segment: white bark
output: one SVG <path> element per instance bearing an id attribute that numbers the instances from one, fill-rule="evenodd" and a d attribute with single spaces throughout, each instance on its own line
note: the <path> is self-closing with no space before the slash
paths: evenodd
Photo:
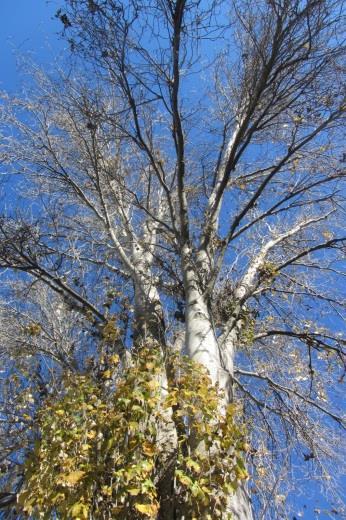
<path id="1" fill-rule="evenodd" d="M 184 274 L 184 279 L 186 298 L 186 345 L 187 355 L 195 361 L 204 365 L 209 371 L 210 376 L 213 383 L 218 382 L 218 375 L 220 367 L 220 354 L 214 330 L 211 322 L 207 305 L 200 290 L 198 277 L 194 267 L 191 263 L 191 253 L 187 246 L 183 252 Z"/>
<path id="2" fill-rule="evenodd" d="M 234 358 L 236 351 L 237 332 L 234 328 L 225 341 L 222 353 L 223 363 L 227 371 L 227 376 L 224 381 L 220 380 L 219 381 L 220 388 L 224 390 L 226 405 L 233 400 L 232 377 L 234 373 Z M 239 486 L 235 494 L 231 496 L 227 508 L 227 512 L 232 514 L 232 520 L 253 520 L 253 514 L 250 496 L 248 492 L 246 483 L 242 481 Z"/>
<path id="3" fill-rule="evenodd" d="M 235 349 L 231 333 L 224 349 L 223 361 L 220 360 L 219 351 L 219 347 L 210 321 L 205 312 L 205 305 L 201 296 L 196 294 L 196 291 L 192 291 L 194 302 L 190 311 L 191 316 L 187 321 L 186 340 L 188 352 L 192 359 L 203 364 L 209 369 L 212 381 L 219 384 L 220 389 L 224 391 L 225 395 L 225 405 L 233 400 L 232 386 Z M 246 488 L 246 484 L 241 483 L 236 493 L 231 497 L 226 511 L 232 513 L 232 520 L 253 520 L 253 516 L 250 498 Z"/>
<path id="4" fill-rule="evenodd" d="M 232 520 L 254 520 L 251 504 L 251 500 L 245 484 L 241 484 L 238 488 L 236 492 L 230 499 L 229 504 L 227 510 L 232 516 Z"/>
<path id="5" fill-rule="evenodd" d="M 163 317 L 162 306 L 160 300 L 160 296 L 151 272 L 152 262 L 153 262 L 152 249 L 154 248 L 156 236 L 156 228 L 154 225 L 148 230 L 148 226 L 144 225 L 145 229 L 141 243 L 138 241 L 134 242 L 131 262 L 134 267 L 135 272 L 133 278 L 135 290 L 135 327 L 134 334 L 135 338 L 140 337 L 143 339 L 150 336 L 158 341 L 163 340 Z"/>
<path id="6" fill-rule="evenodd" d="M 198 277 L 192 265 L 188 263 L 189 251 L 185 251 L 184 257 L 187 261 L 185 271 L 186 313 L 186 348 L 188 356 L 195 361 L 204 365 L 209 371 L 210 376 L 213 383 L 218 383 L 220 388 L 225 394 L 225 405 L 233 400 L 232 386 L 232 378 L 234 370 L 234 362 L 236 333 L 232 331 L 224 343 L 223 353 L 221 353 L 208 308 L 207 304 L 199 288 Z M 230 497 L 227 513 L 232 513 L 233 520 L 253 520 L 253 516 L 250 498 L 247 492 L 245 484 L 241 484 L 236 493 Z"/>

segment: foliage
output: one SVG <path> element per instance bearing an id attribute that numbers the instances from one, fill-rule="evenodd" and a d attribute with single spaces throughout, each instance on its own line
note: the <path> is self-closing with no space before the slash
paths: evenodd
<path id="1" fill-rule="evenodd" d="M 38 323 L 31 323 L 25 327 L 24 330 L 25 333 L 31 336 L 38 336 L 41 332 L 42 329 L 40 324 Z"/>
<path id="2" fill-rule="evenodd" d="M 226 414 L 220 413 L 221 394 L 212 384 L 205 368 L 184 357 L 173 355 L 168 361 L 171 375 L 168 396 L 162 401 L 159 390 L 162 367 L 160 349 L 156 346 L 146 346 L 138 350 L 131 365 L 124 370 L 112 391 L 103 383 L 121 369 L 118 355 L 107 356 L 108 369 L 102 372 L 98 382 L 87 375 L 65 374 L 60 395 L 46 400 L 38 415 L 39 437 L 25 464 L 25 484 L 19 495 L 18 501 L 24 512 L 33 517 L 51 518 L 53 512 L 65 518 L 131 518 L 135 519 L 156 518 L 159 507 L 158 492 L 158 466 L 163 448 L 157 441 L 158 425 L 163 419 L 162 411 L 172 407 L 178 436 L 175 470 L 175 500 L 189 511 L 189 518 L 220 518 L 226 506 L 226 498 L 247 475 L 241 453 L 244 448 L 244 430 L 235 424 L 235 407 L 229 404 Z"/>
<path id="3" fill-rule="evenodd" d="M 116 325 L 115 319 L 111 317 L 102 328 L 102 338 L 105 342 L 112 343 L 118 339 L 120 335 L 120 332 Z"/>
<path id="4" fill-rule="evenodd" d="M 260 267 L 258 271 L 259 276 L 261 279 L 265 279 L 267 281 L 272 281 L 277 277 L 279 273 L 278 266 L 276 266 L 273 262 L 267 261 L 260 266 Z"/>
<path id="5" fill-rule="evenodd" d="M 211 385 L 207 370 L 202 366 L 195 363 L 186 357 L 181 357 L 176 354 L 170 361 L 171 385 L 170 392 L 165 405 L 173 407 L 173 417 L 176 424 L 178 435 L 178 450 L 176 475 L 176 491 L 180 500 L 185 502 L 184 510 L 189 518 L 220 518 L 226 507 L 228 496 L 237 489 L 239 481 L 248 478 L 241 453 L 246 447 L 244 440 L 245 430 L 235 422 L 236 406 L 232 404 L 228 404 L 225 415 L 220 412 L 220 404 L 222 397 L 216 386 Z"/>
<path id="6" fill-rule="evenodd" d="M 250 346 L 253 344 L 255 336 L 255 326 L 256 322 L 255 320 L 251 315 L 247 314 L 245 323 L 241 331 L 240 337 L 240 341 L 242 345 L 246 346 Z"/>

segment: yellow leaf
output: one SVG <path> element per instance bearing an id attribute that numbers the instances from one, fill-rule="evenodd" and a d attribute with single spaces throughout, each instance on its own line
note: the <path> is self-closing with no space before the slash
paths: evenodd
<path id="1" fill-rule="evenodd" d="M 88 519 L 88 511 L 89 507 L 85 504 L 81 502 L 77 502 L 79 503 L 76 503 L 71 507 L 69 513 L 70 511 L 71 518 L 72 518 Z"/>
<path id="2" fill-rule="evenodd" d="M 154 467 L 154 463 L 151 461 L 145 460 L 141 463 L 141 467 L 144 472 L 149 473 Z"/>
<path id="3" fill-rule="evenodd" d="M 65 411 L 63 409 L 59 409 L 55 411 L 55 414 L 59 416 L 61 416 L 65 415 Z"/>
<path id="4" fill-rule="evenodd" d="M 185 474 L 180 470 L 176 470 L 175 474 L 177 478 L 184 486 L 191 487 L 193 483 L 192 479 Z"/>
<path id="5" fill-rule="evenodd" d="M 134 421 L 130 421 L 128 424 L 128 430 L 132 432 L 133 432 L 137 431 L 139 426 L 138 422 Z"/>
<path id="6" fill-rule="evenodd" d="M 158 381 L 152 380 L 146 383 L 146 387 L 150 390 L 152 390 L 152 391 L 157 389 L 159 385 Z"/>
<path id="7" fill-rule="evenodd" d="M 128 491 L 129 495 L 133 496 L 137 496 L 140 492 L 140 489 L 136 488 L 130 488 L 132 489 L 128 489 Z"/>
<path id="8" fill-rule="evenodd" d="M 112 374 L 111 370 L 107 369 L 109 370 L 105 370 L 102 375 L 103 378 L 106 379 L 110 379 L 112 375 Z"/>
<path id="9" fill-rule="evenodd" d="M 110 355 L 109 361 L 113 364 L 115 365 L 118 364 L 120 360 L 119 355 L 115 354 L 111 356 Z"/>
<path id="10" fill-rule="evenodd" d="M 85 472 L 80 470 L 76 470 L 66 475 L 67 474 L 62 474 L 59 479 L 59 482 L 66 485 L 73 486 L 79 482 L 84 476 Z"/>
<path id="11" fill-rule="evenodd" d="M 101 491 L 102 494 L 107 496 L 111 496 L 112 494 L 112 488 L 109 486 L 102 486 Z"/>
<path id="12" fill-rule="evenodd" d="M 158 506 L 155 504 L 143 504 L 137 503 L 136 502 L 135 507 L 139 512 L 144 514 L 144 515 L 149 517 L 151 518 L 155 518 L 156 515 L 158 510 Z"/>
<path id="13" fill-rule="evenodd" d="M 155 445 L 147 441 L 143 443 L 142 449 L 145 455 L 146 455 L 149 457 L 151 457 L 155 455 L 156 451 Z"/>
<path id="14" fill-rule="evenodd" d="M 200 466 L 197 462 L 190 458 L 189 457 L 186 461 L 186 465 L 188 468 L 193 470 L 198 473 L 199 472 L 201 471 L 201 467 Z"/>
<path id="15" fill-rule="evenodd" d="M 51 500 L 52 504 L 57 504 L 64 500 L 66 498 L 64 493 L 57 493 Z"/>

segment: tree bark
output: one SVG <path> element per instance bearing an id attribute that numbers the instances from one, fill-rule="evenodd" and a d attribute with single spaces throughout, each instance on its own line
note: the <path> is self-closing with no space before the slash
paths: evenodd
<path id="1" fill-rule="evenodd" d="M 159 381 L 161 404 L 166 400 L 168 389 L 168 377 L 164 360 L 166 347 L 164 316 L 159 292 L 151 275 L 151 255 L 140 246 L 136 244 L 133 262 L 137 270 L 136 277 L 134 281 L 135 292 L 134 325 L 134 344 L 139 346 L 147 341 L 158 344 L 162 353 L 162 369 L 160 374 L 154 376 Z M 172 409 L 163 407 L 160 412 L 161 418 L 157 426 L 157 444 L 160 448 L 160 453 L 157 464 L 157 478 L 156 482 L 160 507 L 158 520 L 176 520 L 174 497 L 174 480 L 177 451 L 177 434 L 175 424 L 172 417 Z"/>
<path id="2" fill-rule="evenodd" d="M 233 401 L 232 380 L 236 337 L 231 333 L 225 343 L 224 352 L 221 353 L 207 302 L 200 289 L 200 279 L 197 274 L 195 266 L 190 262 L 190 251 L 184 250 L 184 279 L 186 298 L 186 328 L 185 347 L 188 356 L 195 361 L 202 364 L 208 369 L 212 382 L 219 385 L 220 389 L 225 392 L 225 405 Z M 134 259 L 137 267 L 137 277 L 135 281 L 135 324 L 134 328 L 135 342 L 151 339 L 156 341 L 165 349 L 163 313 L 159 293 L 151 279 L 150 272 L 150 261 L 143 250 L 138 248 Z M 172 410 L 166 410 L 158 431 L 158 445 L 163 447 L 159 462 L 158 489 L 160 504 L 159 520 L 179 520 L 183 518 L 182 514 L 176 511 L 174 500 L 174 475 L 177 446 L 177 437 L 175 425 L 172 419 Z M 253 520 L 251 502 L 245 485 L 241 485 L 235 494 L 230 497 L 227 513 L 232 513 L 234 520 Z M 168 385 L 167 374 L 164 368 L 160 377 L 162 400 L 166 397 Z"/>
<path id="3" fill-rule="evenodd" d="M 225 399 L 224 404 L 226 405 L 232 402 L 234 397 L 232 386 L 232 378 L 234 371 L 235 339 L 235 334 L 230 334 L 225 343 L 223 352 L 220 351 L 216 334 L 210 314 L 207 303 L 199 287 L 200 281 L 196 272 L 193 266 L 187 262 L 185 270 L 186 314 L 186 348 L 188 356 L 195 361 L 204 365 L 208 370 L 213 384 L 218 383 L 220 389 L 224 391 Z M 253 515 L 250 497 L 246 488 L 246 484 L 241 483 L 236 493 L 230 497 L 227 512 L 233 514 L 232 519 L 237 520 L 253 520 Z"/>
<path id="4" fill-rule="evenodd" d="M 154 339 L 160 342 L 164 342 L 164 327 L 163 312 L 159 294 L 153 278 L 151 270 L 153 259 L 151 249 L 155 241 L 156 236 L 154 231 L 144 230 L 142 242 L 135 241 L 132 254 L 132 263 L 136 271 L 133 278 L 135 292 L 134 313 L 134 342 L 148 338 Z"/>

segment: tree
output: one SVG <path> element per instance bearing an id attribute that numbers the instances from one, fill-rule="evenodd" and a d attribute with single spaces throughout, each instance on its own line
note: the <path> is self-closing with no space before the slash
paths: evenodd
<path id="1" fill-rule="evenodd" d="M 341 136 L 345 112 L 342 19 L 342 1 L 292 0 L 213 2 L 124 2 L 112 0 L 67 0 L 57 14 L 72 51 L 69 65 L 49 76 L 34 70 L 35 83 L 22 98 L 2 98 L 3 135 L 2 156 L 5 172 L 12 175 L 16 193 L 9 193 L 0 224 L 0 259 L 3 281 L 1 350 L 4 361 L 2 442 L 6 467 L 3 483 L 12 494 L 22 488 L 18 501 L 27 514 L 60 512 L 63 518 L 225 518 L 230 511 L 236 519 L 286 517 L 285 497 L 293 485 L 288 477 L 290 463 L 314 464 L 325 483 L 341 459 L 342 420 L 338 395 L 345 368 L 343 261 L 346 237 L 342 228 L 345 171 Z M 39 498 L 31 494 L 41 476 L 47 487 Z M 111 477 L 106 473 L 111 464 L 117 470 Z M 134 454 L 141 459 L 134 471 Z"/>

